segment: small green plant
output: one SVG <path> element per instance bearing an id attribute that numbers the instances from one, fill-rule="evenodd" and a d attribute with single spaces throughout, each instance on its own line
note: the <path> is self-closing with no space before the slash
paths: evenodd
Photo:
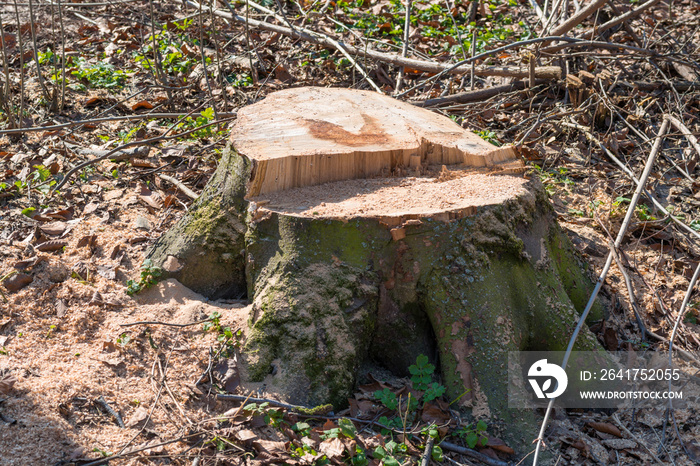
<path id="1" fill-rule="evenodd" d="M 375 391 L 374 396 L 378 401 L 388 409 L 394 411 L 398 408 L 398 400 L 396 394 L 388 388 L 385 388 L 381 391 Z"/>
<path id="2" fill-rule="evenodd" d="M 205 125 L 215 120 L 215 114 L 213 108 L 210 107 L 200 112 L 200 115 L 193 119 L 192 117 L 188 117 L 178 124 L 177 128 L 185 131 L 194 129 Z M 211 137 L 214 133 L 213 126 L 208 126 L 187 135 L 187 138 L 206 138 Z"/>
<path id="3" fill-rule="evenodd" d="M 71 72 L 74 77 L 93 88 L 100 88 L 116 90 L 123 87 L 129 75 L 125 71 L 116 69 L 113 65 L 100 61 L 93 63 L 88 62 L 83 58 L 76 58 L 73 63 L 78 67 Z"/>
<path id="4" fill-rule="evenodd" d="M 473 449 L 477 446 L 485 446 L 488 441 L 488 436 L 486 433 L 488 426 L 482 419 L 475 424 L 470 424 L 455 431 L 455 434 L 463 439 L 469 447 Z"/>
<path id="5" fill-rule="evenodd" d="M 208 317 L 208 321 L 203 325 L 203 329 L 206 333 L 212 330 L 216 332 L 221 332 L 222 328 L 221 327 L 220 320 L 221 314 L 217 311 L 215 311 Z"/>
<path id="6" fill-rule="evenodd" d="M 639 205 L 637 205 L 635 209 L 635 213 L 636 213 L 638 218 L 643 221 L 652 221 L 657 220 L 657 218 L 651 215 L 649 209 L 649 207 L 643 204 Z"/>
<path id="7" fill-rule="evenodd" d="M 127 280 L 127 294 L 133 295 L 144 289 L 148 288 L 157 282 L 162 273 L 161 269 L 153 266 L 151 259 L 145 259 L 140 270 L 140 278 L 138 282 L 131 280 Z"/>
<path id="8" fill-rule="evenodd" d="M 279 409 L 270 407 L 269 402 L 264 402 L 259 404 L 255 403 L 248 404 L 244 408 L 244 410 L 263 417 L 265 423 L 275 428 L 280 427 L 283 420 L 283 412 Z"/>
<path id="9" fill-rule="evenodd" d="M 129 344 L 132 340 L 131 336 L 130 336 L 126 333 L 122 333 L 116 340 L 118 345 L 122 347 L 124 347 Z"/>
<path id="10" fill-rule="evenodd" d="M 435 369 L 434 365 L 430 364 L 427 356 L 422 354 L 417 357 L 415 365 L 409 366 L 409 371 L 411 374 L 411 380 L 414 389 L 425 392 L 432 380 L 432 375 Z"/>
<path id="11" fill-rule="evenodd" d="M 494 131 L 486 130 L 481 130 L 476 132 L 477 135 L 486 141 L 494 145 L 499 146 L 501 145 L 500 141 L 499 141 L 495 132 Z"/>
<path id="12" fill-rule="evenodd" d="M 53 324 L 49 326 L 49 329 L 45 337 L 47 339 L 51 338 L 53 335 L 56 329 L 56 325 L 53 325 Z"/>

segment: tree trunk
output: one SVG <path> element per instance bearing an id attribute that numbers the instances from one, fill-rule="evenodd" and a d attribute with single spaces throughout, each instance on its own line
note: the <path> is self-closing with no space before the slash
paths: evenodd
<path id="1" fill-rule="evenodd" d="M 517 437 L 535 414 L 507 409 L 507 351 L 564 349 L 592 288 L 588 273 L 555 221 L 555 215 L 538 181 L 493 174 L 516 171 L 519 165 L 511 148 L 495 148 L 442 116 L 368 92 L 311 88 L 282 91 L 242 111 L 217 172 L 190 213 L 156 243 L 148 256 L 186 285 L 212 298 L 246 293 L 253 303 L 249 335 L 243 351 L 248 375 L 295 403 L 347 405 L 364 362 L 372 360 L 402 376 L 421 353 L 439 364 L 448 399 L 478 415 L 489 415 L 518 446 L 525 447 L 533 438 Z M 586 330 L 579 336 L 578 349 L 596 350 L 596 338 Z M 590 319 L 601 319 L 602 309 L 598 305 Z"/>

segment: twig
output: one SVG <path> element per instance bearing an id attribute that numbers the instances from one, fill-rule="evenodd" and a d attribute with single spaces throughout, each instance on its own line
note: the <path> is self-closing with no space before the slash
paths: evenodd
<path id="1" fill-rule="evenodd" d="M 616 423 L 625 433 L 636 441 L 638 445 L 641 445 L 651 456 L 658 464 L 666 464 L 658 458 L 652 451 L 652 450 L 647 447 L 647 442 L 640 439 L 635 435 L 622 423 L 616 413 L 612 413 L 612 417 Z"/>
<path id="2" fill-rule="evenodd" d="M 551 36 L 559 36 L 564 35 L 576 26 L 582 22 L 603 6 L 607 0 L 592 0 L 589 4 L 563 23 L 554 28 L 551 32 Z"/>
<path id="3" fill-rule="evenodd" d="M 103 396 L 101 396 L 93 401 L 93 402 L 101 407 L 109 414 L 115 419 L 119 427 L 124 428 L 126 427 L 119 413 L 112 408 L 106 401 Z"/>
<path id="4" fill-rule="evenodd" d="M 129 149 L 122 150 L 112 154 L 111 160 L 119 161 L 137 157 L 144 157 L 148 155 L 150 148 L 143 146 L 140 146 Z M 64 145 L 69 149 L 81 155 L 88 156 L 96 156 L 98 157 L 103 156 L 109 152 L 108 150 L 92 149 L 82 147 L 75 144 L 65 142 Z"/>
<path id="5" fill-rule="evenodd" d="M 237 395 L 227 394 L 215 394 L 217 399 L 245 402 L 248 401 L 255 403 L 267 403 L 273 406 L 290 410 L 296 412 L 307 413 L 314 409 L 305 406 L 293 405 L 281 402 L 276 400 Z M 325 406 L 320 406 L 319 408 L 325 408 Z"/>
<path id="6" fill-rule="evenodd" d="M 526 85 L 524 81 L 516 81 L 511 84 L 491 87 L 474 91 L 455 94 L 450 96 L 442 97 L 420 101 L 411 101 L 412 104 L 422 107 L 427 107 L 440 106 L 444 104 L 467 103 L 483 101 L 500 94 L 526 89 Z"/>
<path id="7" fill-rule="evenodd" d="M 429 436 L 427 441 L 426 443 L 425 450 L 422 456 L 421 461 L 421 466 L 429 466 L 432 454 L 433 447 L 435 439 L 431 436 Z"/>
<path id="8" fill-rule="evenodd" d="M 674 117 L 669 115 L 668 117 L 672 125 L 682 133 L 686 137 L 697 153 L 696 161 L 700 156 L 700 145 L 696 136 L 691 133 L 687 126 L 683 124 L 680 120 Z"/>
<path id="9" fill-rule="evenodd" d="M 408 50 L 408 46 L 410 31 L 410 20 L 411 14 L 412 0 L 406 0 L 406 6 L 404 26 L 404 41 L 402 49 L 401 57 L 406 58 Z M 403 79 L 405 66 L 401 66 L 399 70 L 397 81 L 395 89 L 395 92 L 399 92 L 403 84 Z"/>
<path id="10" fill-rule="evenodd" d="M 184 132 L 169 136 L 160 136 L 144 140 L 126 143 L 108 152 L 106 155 L 92 159 L 77 165 L 67 172 L 63 179 L 59 183 L 54 186 L 53 193 L 65 185 L 71 176 L 84 167 L 91 165 L 110 158 L 115 153 L 120 150 L 138 145 L 149 144 L 158 141 L 163 141 L 183 137 L 207 127 L 220 124 L 231 119 L 225 119 L 218 121 L 213 121 L 198 127 Z"/>
<path id="11" fill-rule="evenodd" d="M 198 194 L 193 191 L 185 185 L 180 181 L 173 177 L 163 174 L 159 173 L 157 176 L 162 179 L 169 182 L 175 186 L 192 200 L 196 200 L 199 196 Z"/>
<path id="12" fill-rule="evenodd" d="M 56 125 L 44 126 L 37 126 L 4 130 L 0 130 L 0 135 L 11 134 L 19 134 L 28 132 L 47 131 L 53 131 L 80 125 L 91 124 L 96 124 L 105 122 L 138 120 L 151 118 L 156 119 L 173 119 L 182 117 L 184 113 L 146 113 L 142 114 L 105 117 L 86 120 L 78 120 Z M 224 119 L 235 117 L 236 113 L 220 113 L 221 118 Z"/>
<path id="13" fill-rule="evenodd" d="M 171 323 L 159 321 L 140 321 L 122 324 L 118 324 L 122 327 L 129 327 L 139 325 L 161 325 L 179 328 L 182 328 L 196 325 L 208 322 L 212 320 L 211 317 L 203 320 L 199 321 L 182 324 Z"/>
<path id="14" fill-rule="evenodd" d="M 505 462 L 491 457 L 477 451 L 463 447 L 457 445 L 452 443 L 444 441 L 440 443 L 441 449 L 451 451 L 458 453 L 468 456 L 490 466 L 510 466 L 510 463 Z"/>
<path id="15" fill-rule="evenodd" d="M 668 129 L 670 122 L 668 119 L 664 118 L 656 140 L 649 155 L 643 172 L 638 183 L 623 221 L 613 246 L 618 249 L 624 237 L 647 179 L 651 172 L 657 155 L 661 147 L 662 140 Z M 565 370 L 570 355 L 577 337 L 581 329 L 585 323 L 585 320 L 592 307 L 603 284 L 613 260 L 613 252 L 611 251 L 608 255 L 604 266 L 596 282 L 594 289 L 584 310 L 581 314 L 577 325 L 571 337 L 561 365 Z M 545 430 L 556 398 L 552 398 L 549 402 L 547 408 L 536 442 L 536 447 L 533 459 L 533 466 L 537 465 L 539 454 L 541 448 Z"/>
<path id="16" fill-rule="evenodd" d="M 662 0 L 650 0 L 640 6 L 614 18 L 593 29 L 593 31 L 583 35 L 582 38 L 587 39 L 591 39 L 597 35 L 614 27 L 621 23 L 640 15 L 642 13 L 660 2 Z"/>

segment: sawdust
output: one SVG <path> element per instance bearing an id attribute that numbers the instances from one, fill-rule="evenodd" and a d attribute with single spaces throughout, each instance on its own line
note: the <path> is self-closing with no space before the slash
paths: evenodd
<path id="1" fill-rule="evenodd" d="M 23 242 L 11 242 L 0 245 L 3 268 L 7 272 L 16 261 L 37 257 L 27 272 L 34 279 L 29 285 L 7 296 L 9 302 L 0 305 L 0 370 L 18 379 L 9 393 L 0 396 L 0 410 L 5 422 L 0 422 L 0 462 L 3 466 L 48 465 L 79 458 L 100 458 L 103 453 L 116 454 L 133 439 L 132 447 L 148 441 L 157 442 L 177 438 L 187 418 L 194 423 L 226 410 L 228 405 L 202 393 L 194 384 L 207 367 L 210 347 L 218 348 L 217 333 L 205 332 L 201 324 L 181 328 L 150 324 L 122 328 L 121 324 L 139 321 L 156 321 L 180 324 L 200 321 L 219 311 L 221 325 L 245 330 L 248 308 L 240 304 L 210 302 L 173 280 L 162 282 L 134 297 L 126 295 L 124 283 L 137 270 L 147 246 L 172 220 L 172 213 L 155 211 L 139 203 L 131 191 L 102 192 L 104 200 L 100 208 L 78 207 L 75 221 L 67 222 L 72 231 L 63 237 L 68 244 L 63 251 L 38 252 Z M 93 402 L 101 396 L 122 416 L 127 428 L 118 427 L 113 417 L 97 408 Z M 137 435 L 144 422 L 137 422 L 145 410 L 153 414 L 142 434 Z M 149 230 L 134 228 L 137 217 L 144 217 L 153 227 Z M 167 446 L 167 452 L 175 454 L 188 446 L 178 443 Z M 164 372 L 168 385 L 174 397 L 159 388 Z M 96 236 L 92 245 L 79 246 L 82 238 Z M 131 464 L 134 460 L 129 460 L 113 464 Z"/>

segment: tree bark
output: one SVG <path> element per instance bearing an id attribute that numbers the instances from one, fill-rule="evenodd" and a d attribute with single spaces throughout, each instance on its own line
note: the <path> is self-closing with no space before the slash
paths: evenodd
<path id="1" fill-rule="evenodd" d="M 250 141 L 240 143 L 247 132 L 238 126 L 213 178 L 190 212 L 155 244 L 148 257 L 186 285 L 212 298 L 246 292 L 253 305 L 247 341 L 242 351 L 248 378 L 262 382 L 293 404 L 346 406 L 364 366 L 369 361 L 377 362 L 402 376 L 422 353 L 438 364 L 448 400 L 476 415 L 488 415 L 516 450 L 523 451 L 533 439 L 525 433 L 528 425 L 535 432 L 535 413 L 507 409 L 507 360 L 509 350 L 563 350 L 593 287 L 585 264 L 580 260 L 557 224 L 555 214 L 539 181 L 490 173 L 508 161 L 507 148 L 496 151 L 502 158 L 496 163 L 483 163 L 483 169 L 443 169 L 431 179 L 426 168 L 422 177 L 398 177 L 394 166 L 394 177 L 362 181 L 368 189 L 344 192 L 340 185 L 365 176 L 362 170 L 315 188 L 309 167 L 295 171 L 298 176 L 257 179 L 269 167 L 276 150 L 255 152 Z M 455 179 L 467 185 L 458 203 L 442 209 L 433 208 L 435 194 L 421 194 L 424 187 L 447 193 L 458 189 Z M 432 151 L 420 151 L 427 143 L 419 139 L 417 148 L 389 151 L 391 160 L 410 160 L 413 152 L 426 161 Z M 392 211 L 382 189 L 370 187 L 387 182 L 407 206 Z M 381 159 L 386 147 L 375 153 L 351 143 L 346 156 Z M 577 343 L 577 350 L 598 350 L 596 337 L 584 330 Z M 471 183 L 486 179 L 486 191 L 468 194 Z M 589 319 L 601 320 L 603 309 L 597 304 Z M 480 156 L 471 155 L 464 160 L 485 161 L 487 150 Z M 367 143 L 367 136 L 350 129 L 341 134 L 352 133 Z M 342 106 L 329 113 L 338 121 Z M 372 195 L 385 200 L 387 207 L 373 200 Z M 302 199 L 304 206 L 296 207 L 294 199 Z M 382 124 L 372 134 L 384 131 Z M 420 173 L 422 163 L 413 168 Z"/>

